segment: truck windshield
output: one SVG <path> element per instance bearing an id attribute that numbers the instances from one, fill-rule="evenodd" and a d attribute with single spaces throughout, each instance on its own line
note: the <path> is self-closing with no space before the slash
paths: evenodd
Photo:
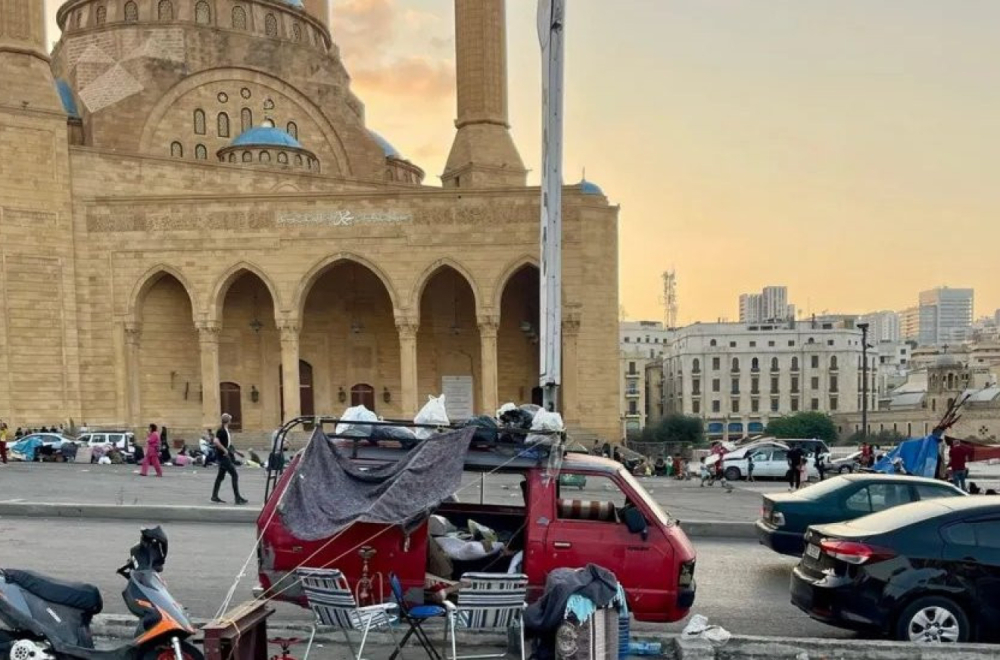
<path id="1" fill-rule="evenodd" d="M 625 469 L 619 469 L 619 475 L 643 501 L 665 527 L 672 525 L 674 521 L 650 495 L 640 483 Z"/>

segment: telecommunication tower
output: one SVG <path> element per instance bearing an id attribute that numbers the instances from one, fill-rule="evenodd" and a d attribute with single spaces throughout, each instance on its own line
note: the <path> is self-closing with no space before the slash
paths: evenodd
<path id="1" fill-rule="evenodd" d="M 676 285 L 676 275 L 674 269 L 671 269 L 662 273 L 663 283 L 663 296 L 662 303 L 664 306 L 664 320 L 665 326 L 667 329 L 676 327 L 678 316 L 678 305 Z"/>

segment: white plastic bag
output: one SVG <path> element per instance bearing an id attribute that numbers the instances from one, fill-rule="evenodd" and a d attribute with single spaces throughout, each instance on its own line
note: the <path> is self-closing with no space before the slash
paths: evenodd
<path id="1" fill-rule="evenodd" d="M 348 408 L 341 417 L 341 422 L 336 425 L 335 434 L 356 437 L 367 437 L 371 435 L 372 427 L 368 424 L 346 423 L 349 422 L 374 422 L 378 421 L 377 415 L 373 412 L 369 410 L 363 405 Z"/>
<path id="2" fill-rule="evenodd" d="M 445 395 L 442 394 L 438 397 L 428 396 L 428 401 L 417 414 L 414 419 L 414 424 L 443 425 L 451 424 L 445 406 Z M 419 428 L 414 430 L 417 438 L 424 440 L 434 435 L 434 430 L 426 428 Z"/>
<path id="3" fill-rule="evenodd" d="M 710 642 L 714 645 L 723 645 L 730 639 L 731 635 L 728 631 L 721 627 L 716 625 L 710 625 L 707 617 L 699 614 L 692 617 L 682 632 L 682 636 L 686 638 L 700 638 Z"/>
<path id="4" fill-rule="evenodd" d="M 531 429 L 532 433 L 528 435 L 525 441 L 526 445 L 541 444 L 556 444 L 559 440 L 557 433 L 535 433 L 545 431 L 560 432 L 564 430 L 563 420 L 559 413 L 542 410 L 539 410 L 535 415 L 532 422 Z"/>
<path id="5" fill-rule="evenodd" d="M 517 406 L 513 402 L 509 402 L 504 404 L 497 410 L 496 417 L 497 419 L 501 418 L 504 413 L 517 409 Z"/>

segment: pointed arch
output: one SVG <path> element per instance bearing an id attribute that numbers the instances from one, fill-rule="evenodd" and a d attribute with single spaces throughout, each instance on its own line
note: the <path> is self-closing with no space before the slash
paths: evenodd
<path id="1" fill-rule="evenodd" d="M 244 260 L 236 263 L 229 267 L 217 278 L 210 295 L 206 311 L 207 321 L 220 321 L 222 317 L 222 312 L 226 296 L 230 288 L 242 275 L 249 273 L 261 280 L 270 294 L 276 314 L 284 308 L 279 291 L 272 280 L 260 266 L 249 261 Z"/>
<path id="2" fill-rule="evenodd" d="M 485 313 L 484 309 L 483 300 L 476 281 L 469 270 L 462 264 L 456 260 L 449 257 L 445 257 L 435 261 L 423 270 L 416 280 L 407 302 L 407 306 L 419 316 L 420 302 L 427 285 L 436 274 L 445 269 L 451 269 L 455 271 L 466 281 L 473 293 L 477 315 Z"/>
<path id="3" fill-rule="evenodd" d="M 188 296 L 194 316 L 198 317 L 201 310 L 201 306 L 188 279 L 179 268 L 168 264 L 160 263 L 153 266 L 137 279 L 131 290 L 127 303 L 126 314 L 131 321 L 139 322 L 141 318 L 142 301 L 151 288 L 161 279 L 165 276 L 171 276 L 181 284 Z"/>
<path id="4" fill-rule="evenodd" d="M 492 301 L 493 308 L 499 310 L 501 305 L 504 289 L 511 278 L 524 267 L 532 266 L 540 270 L 540 265 L 538 257 L 533 255 L 523 255 L 516 258 L 508 264 L 494 283 Z"/>
<path id="5" fill-rule="evenodd" d="M 340 262 L 353 262 L 370 270 L 382 283 L 392 304 L 393 310 L 399 310 L 399 298 L 392 281 L 380 267 L 370 260 L 358 254 L 349 252 L 340 252 L 321 259 L 312 266 L 299 281 L 292 301 L 297 318 L 302 318 L 307 297 L 315 282 L 327 271 Z"/>

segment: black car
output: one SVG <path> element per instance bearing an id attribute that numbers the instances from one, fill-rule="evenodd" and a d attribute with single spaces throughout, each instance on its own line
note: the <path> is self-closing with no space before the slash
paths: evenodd
<path id="1" fill-rule="evenodd" d="M 942 497 L 964 497 L 966 493 L 949 483 L 925 478 L 879 474 L 852 474 L 831 478 L 819 483 L 810 485 L 792 493 L 776 493 L 764 495 L 761 517 L 755 525 L 760 543 L 781 554 L 801 556 L 804 550 L 804 536 L 808 526 L 856 519 L 869 514 L 912 502 Z"/>
<path id="2" fill-rule="evenodd" d="M 815 619 L 839 627 L 887 635 L 901 641 L 930 642 L 1000 641 L 1000 498 L 992 495 L 930 500 L 906 505 L 848 522 L 811 527 L 806 534 L 806 550 L 791 579 L 791 602 Z"/>

